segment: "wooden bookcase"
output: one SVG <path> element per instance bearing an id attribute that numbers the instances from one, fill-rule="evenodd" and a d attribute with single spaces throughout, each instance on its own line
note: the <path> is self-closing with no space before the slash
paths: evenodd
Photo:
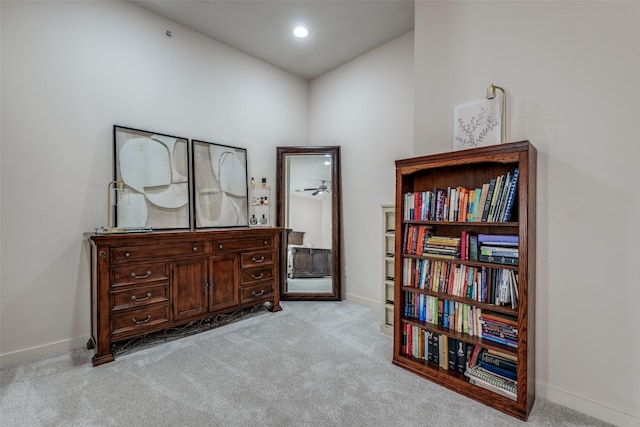
<path id="1" fill-rule="evenodd" d="M 522 420 L 527 419 L 535 398 L 535 332 L 536 174 L 536 148 L 527 141 L 523 141 L 400 160 L 396 161 L 396 211 L 394 325 L 394 342 L 393 363 L 427 379 Z M 519 173 L 514 208 L 509 222 L 464 222 L 443 220 L 437 221 L 428 220 L 420 221 L 405 219 L 404 194 L 460 187 L 475 189 L 502 174 L 513 173 L 517 166 Z M 437 261 L 481 269 L 512 269 L 518 276 L 518 307 L 492 304 L 447 293 L 407 286 L 407 278 L 403 276 L 403 264 L 406 258 Z M 418 330 L 418 336 L 436 334 L 443 340 L 501 352 L 517 358 L 517 388 L 515 401 L 498 393 L 470 383 L 467 375 L 428 360 L 426 356 L 427 338 L 423 338 L 421 352 L 418 357 L 406 347 L 408 333 L 414 334 Z M 430 227 L 432 235 L 458 237 L 464 232 L 470 234 L 518 235 L 518 265 L 504 265 L 466 260 L 434 258 L 428 255 L 409 255 L 403 250 L 406 230 L 414 225 Z M 423 294 L 421 298 L 439 301 L 452 301 L 472 307 L 474 311 L 506 314 L 517 320 L 517 341 L 509 346 L 482 338 L 481 334 L 468 334 L 436 323 L 419 320 L 405 312 L 405 302 Z"/>

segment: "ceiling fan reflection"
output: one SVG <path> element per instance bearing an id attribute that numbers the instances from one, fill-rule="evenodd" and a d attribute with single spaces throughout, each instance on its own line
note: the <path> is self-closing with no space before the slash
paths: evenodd
<path id="1" fill-rule="evenodd" d="M 331 192 L 327 185 L 326 184 L 327 181 L 321 181 L 321 185 L 315 188 L 306 188 L 302 190 L 305 191 L 313 191 L 312 196 L 314 196 L 325 193 L 329 193 Z"/>

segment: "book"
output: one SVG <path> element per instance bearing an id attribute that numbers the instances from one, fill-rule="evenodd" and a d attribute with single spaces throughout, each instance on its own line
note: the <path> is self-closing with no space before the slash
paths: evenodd
<path id="1" fill-rule="evenodd" d="M 519 174 L 519 169 L 517 166 L 514 171 L 514 172 L 509 191 L 504 212 L 502 219 L 502 222 L 508 222 L 510 221 L 513 208 L 517 191 L 517 187 Z"/>
<path id="2" fill-rule="evenodd" d="M 440 338 L 439 343 L 440 355 L 439 360 L 440 358 L 440 367 L 443 369 L 448 370 L 448 337 L 441 335 Z"/>
<path id="3" fill-rule="evenodd" d="M 459 373 L 464 374 L 466 369 L 466 363 L 467 343 L 458 340 L 456 344 L 456 369 Z"/>
<path id="4" fill-rule="evenodd" d="M 483 381 L 483 382 L 491 387 L 491 390 L 497 393 L 508 392 L 512 399 L 515 399 L 517 392 L 517 382 L 500 377 L 485 369 L 479 366 L 472 366 L 467 370 L 466 375 L 469 379 L 471 383 L 472 378 Z"/>
<path id="5" fill-rule="evenodd" d="M 481 253 L 478 260 L 481 262 L 493 263 L 497 264 L 510 265 L 518 265 L 518 257 L 497 256 L 489 255 L 485 255 Z"/>
<path id="6" fill-rule="evenodd" d="M 511 172 L 508 172 L 504 181 L 502 185 L 501 192 L 497 201 L 496 208 L 492 220 L 494 222 L 500 222 L 502 214 L 503 214 L 507 196 L 510 185 L 511 179 L 512 177 Z"/>
<path id="7" fill-rule="evenodd" d="M 482 216 L 484 212 L 484 206 L 486 202 L 488 190 L 489 188 L 489 183 L 484 183 L 482 186 L 480 195 L 480 199 L 478 205 L 475 221 L 482 221 Z"/>
<path id="8" fill-rule="evenodd" d="M 480 254 L 485 255 L 501 256 L 512 257 L 518 257 L 519 251 L 517 247 L 506 247 L 492 246 L 480 245 Z"/>
<path id="9" fill-rule="evenodd" d="M 505 175 L 501 175 L 497 177 L 497 178 L 489 208 L 489 214 L 488 212 L 487 222 L 493 222 L 496 206 L 502 189 L 502 185 L 505 179 Z"/>
<path id="10" fill-rule="evenodd" d="M 493 195 L 497 179 L 491 179 L 489 185 L 486 198 L 483 209 L 483 212 L 481 220 L 482 222 L 486 222 L 487 220 L 490 209 L 490 205 Z"/>
<path id="11" fill-rule="evenodd" d="M 469 375 L 469 383 L 485 389 L 493 392 L 502 396 L 509 398 L 510 400 L 517 401 L 517 396 L 515 392 L 497 387 L 491 384 L 485 380 L 474 375 Z"/>
<path id="12" fill-rule="evenodd" d="M 456 353 L 457 345 L 457 340 L 451 337 L 447 337 L 448 359 L 448 370 L 455 371 L 457 364 L 457 351 Z"/>
<path id="13" fill-rule="evenodd" d="M 517 381 L 517 374 L 515 370 L 513 371 L 507 369 L 501 368 L 495 365 L 479 360 L 478 362 L 478 366 L 500 377 L 514 381 Z"/>
<path id="14" fill-rule="evenodd" d="M 469 242 L 468 246 L 469 260 L 477 262 L 478 260 L 478 236 L 474 234 L 470 234 L 467 236 L 469 236 L 468 240 Z"/>
<path id="15" fill-rule="evenodd" d="M 493 365 L 502 369 L 507 370 L 513 372 L 517 372 L 517 362 L 499 355 L 490 353 L 484 349 L 478 353 L 478 361 L 488 364 Z"/>
<path id="16" fill-rule="evenodd" d="M 510 246 L 519 244 L 519 235 L 491 234 L 484 234 L 480 233 L 478 236 L 478 243 L 485 245 L 508 245 Z"/>

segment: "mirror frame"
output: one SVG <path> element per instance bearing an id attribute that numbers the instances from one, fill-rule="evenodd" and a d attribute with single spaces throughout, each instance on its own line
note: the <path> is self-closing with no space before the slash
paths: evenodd
<path id="1" fill-rule="evenodd" d="M 282 300 L 341 300 L 341 274 L 342 270 L 341 253 L 342 238 L 341 227 L 341 187 L 340 164 L 340 146 L 283 146 L 277 147 L 276 190 L 277 209 L 276 216 L 276 226 L 283 228 L 280 262 L 280 292 Z M 287 256 L 288 234 L 285 224 L 286 192 L 286 177 L 285 164 L 288 156 L 300 156 L 303 155 L 329 155 L 331 159 L 331 188 L 332 216 L 331 220 L 332 228 L 332 293 L 303 293 L 286 292 L 287 270 Z"/>

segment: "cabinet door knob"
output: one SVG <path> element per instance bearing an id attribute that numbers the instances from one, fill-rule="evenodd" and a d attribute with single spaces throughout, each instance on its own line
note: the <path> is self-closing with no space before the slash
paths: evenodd
<path id="1" fill-rule="evenodd" d="M 132 321 L 133 323 L 138 325 L 146 323 L 150 320 L 151 320 L 151 316 L 149 313 L 146 318 L 147 319 L 141 320 L 139 321 L 134 318 L 132 318 Z"/>
<path id="2" fill-rule="evenodd" d="M 134 302 L 140 302 L 148 300 L 152 295 L 150 292 L 148 292 L 145 297 L 139 298 L 138 298 L 134 295 L 131 296 L 131 300 Z"/>
<path id="3" fill-rule="evenodd" d="M 264 261 L 265 257 L 263 256 L 259 258 L 253 257 L 252 256 L 252 261 L 255 263 L 260 263 Z"/>
<path id="4" fill-rule="evenodd" d="M 131 272 L 130 276 L 133 278 L 138 279 L 144 279 L 148 277 L 152 274 L 151 271 L 147 271 L 146 274 L 142 275 L 136 275 L 136 273 L 135 272 Z"/>

